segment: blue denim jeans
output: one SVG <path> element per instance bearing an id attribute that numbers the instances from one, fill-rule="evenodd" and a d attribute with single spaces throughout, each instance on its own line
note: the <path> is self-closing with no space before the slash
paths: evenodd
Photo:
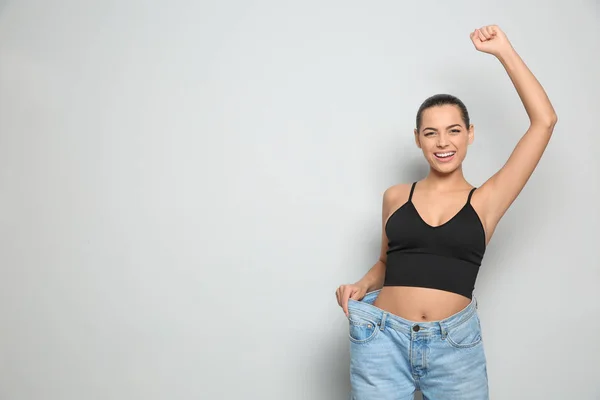
<path id="1" fill-rule="evenodd" d="M 454 315 L 439 321 L 420 322 L 407 320 L 372 305 L 379 294 L 379 290 L 369 293 L 360 301 L 350 299 L 348 304 L 349 318 L 351 400 L 412 400 L 416 390 L 421 390 L 424 400 L 489 400 L 486 361 L 479 317 L 477 311 L 477 301 L 474 296 L 469 305 Z"/>

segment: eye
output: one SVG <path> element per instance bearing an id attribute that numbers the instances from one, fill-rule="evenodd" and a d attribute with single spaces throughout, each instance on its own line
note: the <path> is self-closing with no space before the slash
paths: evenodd
<path id="1" fill-rule="evenodd" d="M 451 133 L 457 134 L 461 132 L 460 129 L 453 129 L 452 128 Z"/>
<path id="2" fill-rule="evenodd" d="M 424 135 L 426 137 L 430 136 L 435 134 L 435 132 L 429 131 L 427 132 L 425 132 Z"/>

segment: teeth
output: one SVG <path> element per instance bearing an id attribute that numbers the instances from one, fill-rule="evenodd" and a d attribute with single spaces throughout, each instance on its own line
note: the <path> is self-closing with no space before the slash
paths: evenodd
<path id="1" fill-rule="evenodd" d="M 446 153 L 435 153 L 436 156 L 441 157 L 448 157 L 456 153 L 454 152 L 450 152 Z"/>

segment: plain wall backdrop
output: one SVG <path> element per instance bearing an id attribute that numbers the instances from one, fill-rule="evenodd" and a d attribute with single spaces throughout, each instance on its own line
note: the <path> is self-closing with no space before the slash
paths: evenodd
<path id="1" fill-rule="evenodd" d="M 346 399 L 349 388 L 347 322 L 333 295 L 338 285 L 357 281 L 377 260 L 380 243 L 382 193 L 390 185 L 422 179 L 429 170 L 412 134 L 418 104 L 434 93 L 451 93 L 465 101 L 477 131 L 463 168 L 467 179 L 477 187 L 502 166 L 528 126 L 528 118 L 502 65 L 492 56 L 475 51 L 468 34 L 482 25 L 498 24 L 547 91 L 560 118 L 553 137 L 534 175 L 499 225 L 488 248 L 476 285 L 493 399 L 600 399 L 599 182 L 599 3 L 595 1 L 388 1 L 272 1 L 4 0 L 0 2 L 0 400 L 304 399 Z"/>

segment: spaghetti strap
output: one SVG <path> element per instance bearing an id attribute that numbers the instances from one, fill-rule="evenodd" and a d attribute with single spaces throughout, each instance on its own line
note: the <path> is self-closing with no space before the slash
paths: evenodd
<path id="1" fill-rule="evenodd" d="M 414 193 L 415 186 L 417 182 L 415 182 L 417 181 L 413 182 L 410 193 L 408 200 L 410 202 L 412 201 L 413 191 Z"/>
<path id="2" fill-rule="evenodd" d="M 473 188 L 472 188 L 468 196 L 467 203 L 467 204 L 470 203 L 471 198 L 473 193 L 477 188 L 475 187 Z"/>

